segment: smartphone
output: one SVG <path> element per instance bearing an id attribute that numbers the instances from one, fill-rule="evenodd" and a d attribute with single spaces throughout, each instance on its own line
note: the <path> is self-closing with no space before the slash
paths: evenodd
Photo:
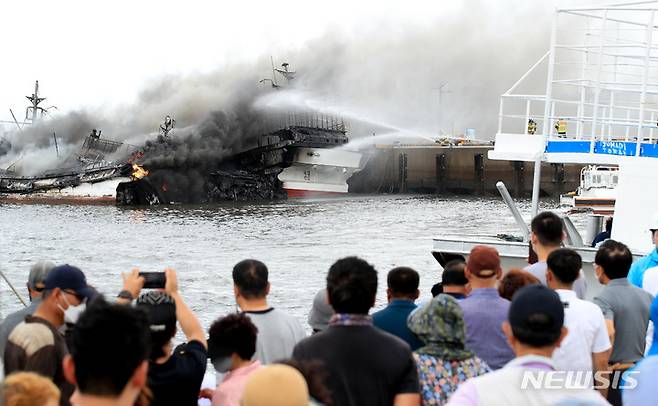
<path id="1" fill-rule="evenodd" d="M 165 287 L 166 279 L 164 272 L 140 272 L 138 276 L 144 277 L 145 280 L 143 288 L 148 289 L 161 289 Z"/>

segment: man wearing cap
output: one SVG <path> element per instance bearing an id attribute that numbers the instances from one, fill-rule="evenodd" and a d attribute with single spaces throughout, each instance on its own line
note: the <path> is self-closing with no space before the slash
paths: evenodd
<path id="1" fill-rule="evenodd" d="M 174 405 L 179 406 L 189 406 L 197 404 L 199 392 L 206 369 L 207 363 L 207 342 L 201 323 L 184 301 L 179 291 L 176 273 L 173 269 L 165 269 L 166 281 L 164 291 L 149 291 L 138 297 L 136 306 L 147 313 L 151 335 L 151 347 L 148 377 L 148 386 L 153 392 L 152 406 Z M 188 341 L 173 348 L 173 340 L 177 327 L 177 321 Z"/>
<path id="2" fill-rule="evenodd" d="M 9 335 L 18 324 L 25 320 L 25 317 L 33 314 L 42 301 L 42 294 L 46 277 L 49 272 L 55 265 L 53 262 L 41 260 L 34 264 L 31 268 L 29 273 L 27 285 L 28 293 L 31 302 L 30 305 L 8 315 L 0 326 L 0 357 L 3 357 Z"/>
<path id="3" fill-rule="evenodd" d="M 496 287 L 497 282 L 502 276 L 502 270 L 499 255 L 495 248 L 487 246 L 480 245 L 473 248 L 468 258 L 465 269 L 465 275 L 469 282 L 472 290 L 469 296 L 459 302 L 463 310 L 466 327 L 466 348 L 471 350 L 494 370 L 503 367 L 514 355 L 502 330 L 502 324 L 506 320 L 510 302 L 506 299 L 500 297 Z"/>
<path id="4" fill-rule="evenodd" d="M 448 402 L 448 406 L 465 405 L 553 405 L 566 400 L 596 405 L 608 405 L 602 396 L 587 385 L 581 385 L 558 374 L 551 359 L 552 354 L 567 334 L 567 329 L 563 327 L 564 317 L 564 307 L 557 293 L 542 285 L 535 284 L 524 287 L 516 293 L 510 306 L 508 319 L 502 327 L 517 357 L 501 369 L 469 380 L 462 384 Z"/>
<path id="5" fill-rule="evenodd" d="M 656 248 L 651 251 L 648 255 L 633 263 L 629 272 L 628 277 L 630 283 L 645 290 L 654 296 L 658 295 L 658 213 L 655 213 L 649 226 L 652 240 Z"/>
<path id="6" fill-rule="evenodd" d="M 61 394 L 60 405 L 67 405 L 74 388 L 65 378 L 62 367 L 62 360 L 68 352 L 64 337 L 58 329 L 66 323 L 76 323 L 79 316 L 84 310 L 86 300 L 94 296 L 95 291 L 87 285 L 85 276 L 80 269 L 67 264 L 52 268 L 44 281 L 43 300 L 34 313 L 15 327 L 9 336 L 4 355 L 4 370 L 6 375 L 16 371 L 30 371 L 38 373 L 51 379 L 59 387 Z"/>

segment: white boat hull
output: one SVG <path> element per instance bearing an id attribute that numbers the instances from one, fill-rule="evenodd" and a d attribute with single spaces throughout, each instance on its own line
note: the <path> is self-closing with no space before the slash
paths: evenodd
<path id="1" fill-rule="evenodd" d="M 130 177 L 118 177 L 99 182 L 91 183 L 82 183 L 76 186 L 57 189 L 51 189 L 23 194 L 21 193 L 7 193 L 0 195 L 1 200 L 28 203 L 106 203 L 111 204 L 115 203 L 116 197 L 116 190 L 119 183 L 131 181 Z"/>
<path id="2" fill-rule="evenodd" d="M 344 194 L 348 192 L 347 180 L 355 173 L 362 169 L 362 154 L 337 148 L 295 148 L 293 163 L 282 171 L 278 176 L 289 197 L 306 197 Z"/>
<path id="3" fill-rule="evenodd" d="M 467 258 L 472 248 L 478 245 L 487 245 L 496 248 L 500 254 L 501 262 L 504 272 L 517 268 L 522 269 L 528 265 L 527 259 L 529 252 L 529 243 L 504 241 L 493 238 L 467 238 L 463 237 L 447 238 L 439 237 L 433 239 L 433 254 L 436 258 L 441 254 L 456 254 Z M 587 291 L 586 299 L 591 299 L 599 293 L 604 286 L 598 282 L 593 266 L 594 259 L 597 249 L 588 247 L 568 247 L 578 252 L 582 258 L 583 264 L 583 271 L 586 277 Z M 634 255 L 634 260 L 641 259 L 642 255 Z"/>

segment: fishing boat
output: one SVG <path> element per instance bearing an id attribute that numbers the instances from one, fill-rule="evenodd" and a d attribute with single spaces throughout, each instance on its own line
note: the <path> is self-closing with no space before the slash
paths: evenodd
<path id="1" fill-rule="evenodd" d="M 314 121 L 312 127 L 306 126 L 291 126 L 288 130 L 296 134 L 294 137 L 297 141 L 289 146 L 285 154 L 286 165 L 278 176 L 288 197 L 297 198 L 328 196 L 344 194 L 348 192 L 347 180 L 356 172 L 364 168 L 364 156 L 361 152 L 347 150 L 344 146 L 348 143 L 344 122 L 338 120 L 322 116 Z"/>
<path id="2" fill-rule="evenodd" d="M 116 195 L 116 189 L 119 183 L 131 180 L 142 167 L 136 167 L 128 161 L 128 157 L 137 150 L 134 146 L 106 139 L 101 139 L 94 129 L 83 143 L 79 151 L 71 156 L 64 159 L 60 168 L 45 171 L 35 175 L 22 175 L 13 170 L 0 171 L 0 200 L 19 202 L 52 203 L 114 203 Z M 104 158 L 108 155 L 123 156 L 127 158 L 117 161 L 109 161 Z"/>
<path id="3" fill-rule="evenodd" d="M 558 163 L 577 163 L 587 165 L 612 165 L 618 166 L 614 223 L 611 237 L 628 245 L 636 258 L 650 251 L 653 247 L 648 222 L 658 206 L 658 192 L 655 175 L 658 171 L 658 147 L 654 133 L 657 129 L 658 107 L 658 58 L 651 54 L 658 44 L 652 32 L 657 28 L 658 1 L 603 6 L 556 9 L 553 20 L 549 50 L 500 98 L 499 117 L 494 150 L 488 153 L 490 159 L 532 162 L 534 167 L 531 219 L 539 211 L 539 185 L 541 162 Z M 528 218 L 521 215 L 502 185 L 498 185 L 519 227 L 520 234 L 516 242 L 497 238 L 471 238 L 461 235 L 437 237 L 433 239 L 433 254 L 440 262 L 455 256 L 466 256 L 475 245 L 486 244 L 498 248 L 505 269 L 526 266 L 529 250 Z M 588 285 L 588 296 L 592 297 L 601 289 L 592 267 L 595 250 L 589 247 L 589 238 L 583 238 L 569 217 L 564 216 L 568 236 L 565 245 L 577 251 L 583 257 L 583 267 Z M 530 75 L 541 68 L 547 72 L 544 94 L 529 94 L 520 90 Z M 528 130 L 530 120 L 537 123 L 537 131 L 530 134 Z"/>
<path id="4" fill-rule="evenodd" d="M 77 152 L 59 159 L 57 167 L 34 175 L 24 175 L 17 168 L 23 163 L 21 158 L 4 169 L 0 169 L 0 200 L 27 203 L 114 203 L 118 184 L 130 180 L 135 171 L 128 159 L 138 150 L 135 146 L 103 138 L 100 130 L 92 129 L 81 145 Z M 46 99 L 39 94 L 39 82 L 35 81 L 34 93 L 25 97 L 31 102 L 26 111 L 25 121 L 19 122 L 10 108 L 13 121 L 0 121 L 0 123 L 12 123 L 21 131 L 26 125 L 34 125 L 46 117 L 55 106 L 45 107 L 41 105 Z M 57 135 L 53 133 L 53 152 L 60 156 Z M 7 153 L 11 145 L 5 140 L 0 139 L 6 143 L 7 147 L 2 153 Z M 108 160 L 110 156 L 117 159 Z"/>
<path id="5" fill-rule="evenodd" d="M 366 162 L 363 154 L 357 151 L 351 151 L 343 148 L 349 141 L 344 121 L 340 118 L 311 111 L 297 111 L 288 113 L 285 119 L 286 125 L 284 131 L 292 132 L 292 136 L 283 136 L 295 141 L 286 148 L 285 159 L 286 165 L 278 176 L 286 193 L 289 198 L 299 198 L 333 196 L 347 194 L 349 187 L 347 181 L 352 175 L 364 168 Z M 296 72 L 289 70 L 289 64 L 285 62 L 281 64 L 281 68 L 275 68 L 271 59 L 272 69 L 271 78 L 262 79 L 260 83 L 269 82 L 275 90 L 289 86 L 295 77 Z"/>

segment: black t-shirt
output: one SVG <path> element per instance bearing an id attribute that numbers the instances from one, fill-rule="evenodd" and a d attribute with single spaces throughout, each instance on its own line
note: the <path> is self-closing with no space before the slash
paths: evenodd
<path id="1" fill-rule="evenodd" d="M 371 326 L 330 326 L 327 330 L 302 340 L 294 349 L 293 358 L 300 360 L 321 360 L 329 373 L 326 384 L 331 392 L 335 405 L 344 406 L 392 405 L 396 394 L 419 393 L 419 385 L 416 366 L 409 345 L 401 339 Z"/>
<path id="2" fill-rule="evenodd" d="M 198 402 L 198 396 L 207 365 L 207 351 L 199 341 L 192 341 L 188 343 L 179 345 L 174 351 L 171 357 L 164 364 L 157 364 L 150 361 L 148 375 L 148 387 L 152 390 L 154 398 L 150 406 L 196 406 Z"/>

